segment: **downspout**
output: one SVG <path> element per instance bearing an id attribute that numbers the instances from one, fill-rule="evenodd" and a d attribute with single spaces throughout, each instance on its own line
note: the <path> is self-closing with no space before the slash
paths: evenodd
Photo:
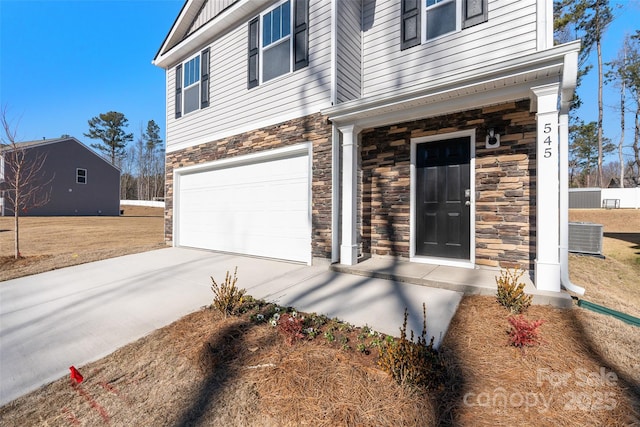
<path id="1" fill-rule="evenodd" d="M 559 205 L 560 243 L 559 247 L 560 253 L 560 261 L 561 283 L 562 287 L 579 295 L 584 295 L 586 289 L 570 282 L 569 273 L 568 248 L 569 233 L 568 172 L 569 139 L 568 122 L 569 117 L 568 114 L 570 105 L 577 82 L 578 52 L 574 51 L 565 55 L 564 62 L 560 104 L 559 125 L 559 151 L 560 155 L 559 200 Z"/>
<path id="2" fill-rule="evenodd" d="M 341 190 L 340 183 L 340 133 L 335 123 L 332 123 L 332 193 L 331 240 L 331 263 L 335 263 L 339 262 L 340 256 L 340 214 L 341 210 L 340 199 Z M 331 0 L 331 81 L 330 98 L 331 106 L 335 106 L 337 99 L 337 19 L 338 9 L 337 0 Z"/>

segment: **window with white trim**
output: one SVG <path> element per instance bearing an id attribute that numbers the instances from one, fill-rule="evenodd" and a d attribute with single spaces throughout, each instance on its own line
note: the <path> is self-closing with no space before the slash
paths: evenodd
<path id="1" fill-rule="evenodd" d="M 200 108 L 200 56 L 199 54 L 183 64 L 183 85 L 184 89 L 183 102 L 183 113 L 187 114 Z"/>
<path id="2" fill-rule="evenodd" d="M 175 117 L 178 118 L 182 116 L 206 107 L 209 105 L 209 70 L 210 64 L 209 62 L 210 52 L 208 48 L 175 67 Z"/>
<path id="3" fill-rule="evenodd" d="M 261 16 L 261 21 L 262 25 L 261 44 L 262 67 L 261 72 L 261 81 L 265 82 L 282 75 L 291 72 L 291 7 L 290 0 L 285 1 Z"/>
<path id="4" fill-rule="evenodd" d="M 86 184 L 87 182 L 87 169 L 80 168 L 76 168 L 76 183 L 81 184 Z"/>
<path id="5" fill-rule="evenodd" d="M 401 0 L 401 50 L 407 49 L 420 44 L 425 43 L 437 38 L 488 21 L 488 0 Z"/>
<path id="6" fill-rule="evenodd" d="M 308 66 L 308 0 L 284 0 L 260 14 L 249 22 L 248 65 L 248 89 L 260 84 Z"/>
<path id="7" fill-rule="evenodd" d="M 424 37 L 426 41 L 433 39 L 445 34 L 457 31 L 459 30 L 459 21 L 458 16 L 460 16 L 460 2 L 453 0 L 426 0 L 426 6 L 423 10 L 425 26 Z"/>

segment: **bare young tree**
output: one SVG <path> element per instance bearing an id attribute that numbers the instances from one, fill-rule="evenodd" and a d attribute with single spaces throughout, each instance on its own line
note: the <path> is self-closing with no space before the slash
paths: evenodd
<path id="1" fill-rule="evenodd" d="M 3 174 L 0 174 L 0 188 L 5 200 L 12 206 L 14 217 L 15 236 L 14 255 L 15 259 L 20 258 L 19 219 L 21 212 L 44 205 L 49 202 L 51 191 L 50 185 L 54 177 L 46 178 L 44 167 L 47 156 L 39 152 L 28 153 L 26 149 L 16 141 L 16 129 L 12 127 L 7 115 L 6 106 L 0 113 L 0 122 L 4 135 L 0 140 L 0 161 Z"/>

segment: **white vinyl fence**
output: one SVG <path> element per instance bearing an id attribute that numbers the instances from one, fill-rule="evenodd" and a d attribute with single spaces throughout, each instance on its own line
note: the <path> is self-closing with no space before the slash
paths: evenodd
<path id="1" fill-rule="evenodd" d="M 583 208 L 593 209 L 605 207 L 606 208 L 627 208 L 640 209 L 640 187 L 634 188 L 581 188 L 569 189 L 569 207 L 572 208 L 585 209 Z"/>
<path id="2" fill-rule="evenodd" d="M 123 205 L 138 206 L 160 207 L 165 207 L 165 202 L 163 201 L 156 201 L 136 200 L 120 200 L 120 205 L 123 206 Z"/>

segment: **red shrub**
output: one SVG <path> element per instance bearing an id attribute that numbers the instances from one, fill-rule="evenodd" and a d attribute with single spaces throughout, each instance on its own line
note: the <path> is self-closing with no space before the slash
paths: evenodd
<path id="1" fill-rule="evenodd" d="M 545 322 L 542 319 L 533 321 L 529 321 L 522 315 L 517 316 L 512 316 L 507 319 L 512 326 L 508 332 L 510 345 L 520 348 L 539 345 L 541 342 L 540 334 L 538 328 Z"/>
<path id="2" fill-rule="evenodd" d="M 288 345 L 293 345 L 295 341 L 304 338 L 303 327 L 304 322 L 302 318 L 293 316 L 286 313 L 281 315 L 278 321 L 278 330 L 280 334 L 284 337 Z"/>

